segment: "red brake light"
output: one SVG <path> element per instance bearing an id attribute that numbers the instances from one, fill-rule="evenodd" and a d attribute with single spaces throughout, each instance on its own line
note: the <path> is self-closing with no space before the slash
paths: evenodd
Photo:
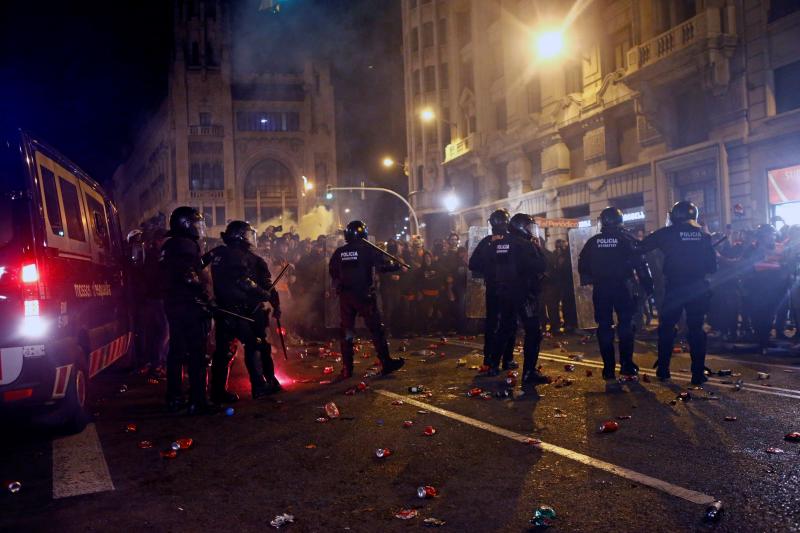
<path id="1" fill-rule="evenodd" d="M 23 283 L 34 283 L 39 281 L 39 275 L 38 270 L 36 264 L 30 264 L 22 266 L 21 278 Z"/>

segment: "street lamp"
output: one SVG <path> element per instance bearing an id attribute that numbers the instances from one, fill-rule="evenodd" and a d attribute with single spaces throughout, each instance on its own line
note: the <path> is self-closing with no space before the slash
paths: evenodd
<path id="1" fill-rule="evenodd" d="M 547 29 L 539 32 L 535 37 L 535 47 L 538 58 L 545 61 L 554 59 L 563 52 L 565 47 L 564 32 L 560 29 Z"/>
<path id="2" fill-rule="evenodd" d="M 395 164 L 395 160 L 391 157 L 387 156 L 382 159 L 382 165 L 386 168 L 390 168 L 394 166 Z"/>
<path id="3" fill-rule="evenodd" d="M 433 109 L 428 107 L 421 110 L 420 113 L 420 119 L 425 123 L 429 123 L 436 119 L 436 115 Z"/>
<path id="4" fill-rule="evenodd" d="M 460 205 L 460 201 L 454 192 L 451 191 L 445 195 L 442 201 L 443 205 L 448 212 L 452 213 L 457 210 Z"/>

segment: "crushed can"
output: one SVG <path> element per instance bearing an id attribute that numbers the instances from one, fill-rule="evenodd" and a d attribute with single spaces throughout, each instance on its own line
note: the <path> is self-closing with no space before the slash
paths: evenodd
<path id="1" fill-rule="evenodd" d="M 770 374 L 766 372 L 758 372 L 757 375 L 758 380 L 766 380 L 770 379 Z"/>
<path id="2" fill-rule="evenodd" d="M 402 400 L 393 400 L 390 404 L 396 406 L 403 405 L 406 403 Z"/>
<path id="3" fill-rule="evenodd" d="M 124 432 L 129 433 L 135 433 L 139 430 L 138 429 L 137 425 L 134 423 L 130 423 L 125 426 Z"/>
<path id="4" fill-rule="evenodd" d="M 6 487 L 9 492 L 13 494 L 20 492 L 22 486 L 21 482 L 15 480 L 13 481 L 9 481 L 6 483 Z"/>
<path id="5" fill-rule="evenodd" d="M 319 417 L 315 419 L 317 423 L 324 423 L 330 420 L 326 417 Z"/>
<path id="6" fill-rule="evenodd" d="M 277 529 L 287 524 L 294 522 L 294 516 L 288 513 L 284 513 L 276 516 L 270 523 L 271 526 Z"/>
<path id="7" fill-rule="evenodd" d="M 575 365 L 573 364 L 565 364 L 564 366 L 564 370 L 568 372 L 574 372 L 575 370 Z"/>
<path id="8" fill-rule="evenodd" d="M 403 423 L 403 427 L 405 428 L 409 428 L 413 426 L 414 425 L 414 421 L 412 420 L 405 420 Z"/>
<path id="9" fill-rule="evenodd" d="M 146 440 L 140 440 L 137 445 L 139 449 L 150 449 L 154 446 L 153 445 L 152 441 Z"/>
<path id="10" fill-rule="evenodd" d="M 425 391 L 425 387 L 422 385 L 414 385 L 416 386 L 412 386 L 408 387 L 408 392 L 412 394 L 419 394 Z"/>
<path id="11" fill-rule="evenodd" d="M 556 516 L 555 510 L 551 506 L 543 505 L 537 508 L 530 520 L 530 524 L 538 528 L 542 528 L 551 526 Z"/>
<path id="12" fill-rule="evenodd" d="M 609 433 L 616 432 L 619 428 L 619 423 L 613 420 L 608 420 L 603 422 L 599 428 L 599 433 Z"/>
<path id="13" fill-rule="evenodd" d="M 800 432 L 791 432 L 786 434 L 784 438 L 785 441 L 792 442 L 800 442 Z"/>
<path id="14" fill-rule="evenodd" d="M 445 525 L 446 521 L 434 517 L 430 517 L 423 520 L 423 524 L 427 527 L 441 527 Z"/>
<path id="15" fill-rule="evenodd" d="M 355 395 L 356 391 L 356 389 L 354 388 L 350 388 L 346 390 L 345 389 L 344 394 L 347 396 L 351 396 Z"/>
<path id="16" fill-rule="evenodd" d="M 357 390 L 360 392 L 366 391 L 368 388 L 368 384 L 362 381 L 356 386 Z"/>
<path id="17" fill-rule="evenodd" d="M 483 391 L 481 388 L 477 387 L 470 389 L 466 394 L 467 397 L 472 397 L 479 396 Z"/>
<path id="18" fill-rule="evenodd" d="M 392 455 L 392 451 L 390 449 L 386 448 L 379 448 L 375 450 L 375 456 L 380 459 L 391 456 Z"/>
<path id="19" fill-rule="evenodd" d="M 462 358 L 458 358 L 456 362 L 457 367 L 461 367 L 466 366 L 467 362 L 467 360 Z"/>
<path id="20" fill-rule="evenodd" d="M 437 431 L 435 427 L 428 425 L 430 426 L 425 426 L 423 430 L 423 435 L 427 436 L 431 436 L 435 435 Z"/>
<path id="21" fill-rule="evenodd" d="M 329 375 L 334 373 L 334 367 L 330 366 L 326 366 L 325 368 L 324 366 L 323 373 L 325 375 Z"/>
<path id="22" fill-rule="evenodd" d="M 127 392 L 128 388 L 127 385 L 123 384 L 122 384 L 119 389 L 120 394 L 121 393 L 123 393 Z"/>
<path id="23" fill-rule="evenodd" d="M 737 417 L 735 416 L 730 416 L 730 415 L 724 417 L 724 421 L 729 422 L 737 421 Z"/>
<path id="24" fill-rule="evenodd" d="M 325 412 L 328 417 L 332 419 L 340 417 L 340 412 L 337 406 L 334 402 L 328 402 L 324 407 Z"/>
<path id="25" fill-rule="evenodd" d="M 432 486 L 420 486 L 417 490 L 417 496 L 422 499 L 429 499 L 438 496 L 438 492 L 436 488 Z"/>
<path id="26" fill-rule="evenodd" d="M 176 452 L 180 450 L 181 449 L 180 444 L 176 442 L 172 442 L 170 445 L 170 449 L 176 451 Z"/>
<path id="27" fill-rule="evenodd" d="M 732 374 L 732 370 L 730 369 L 721 369 L 717 371 L 717 375 L 720 376 L 731 376 Z"/>
<path id="28" fill-rule="evenodd" d="M 512 387 L 517 384 L 516 383 L 517 381 L 515 377 L 506 377 L 505 380 L 506 385 L 510 387 Z"/>
<path id="29" fill-rule="evenodd" d="M 180 450 L 185 450 L 190 449 L 193 445 L 193 439 L 191 438 L 186 437 L 184 438 L 180 438 L 175 441 L 178 445 Z"/>
<path id="30" fill-rule="evenodd" d="M 786 452 L 783 449 L 775 447 L 770 447 L 765 450 L 767 454 L 782 454 Z"/>
<path id="31" fill-rule="evenodd" d="M 692 397 L 690 393 L 688 392 L 680 392 L 676 398 L 676 399 L 682 402 L 686 402 L 691 401 Z"/>
<path id="32" fill-rule="evenodd" d="M 160 456 L 165 459 L 173 459 L 177 457 L 177 451 L 173 449 L 169 449 L 160 451 Z"/>

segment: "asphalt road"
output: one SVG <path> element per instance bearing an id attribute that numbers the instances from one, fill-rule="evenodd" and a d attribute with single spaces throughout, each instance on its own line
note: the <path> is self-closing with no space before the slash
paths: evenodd
<path id="1" fill-rule="evenodd" d="M 144 377 L 112 370 L 94 383 L 95 419 L 83 434 L 65 437 L 4 423 L 0 448 L 0 479 L 21 481 L 20 492 L 0 491 L 0 531 L 264 531 L 277 514 L 291 513 L 296 521 L 281 529 L 292 531 L 397 531 L 422 528 L 426 517 L 446 521 L 443 529 L 453 531 L 527 531 L 534 508 L 550 504 L 557 512 L 554 531 L 800 531 L 800 444 L 784 442 L 784 434 L 800 429 L 800 360 L 789 356 L 757 357 L 740 354 L 718 354 L 708 359 L 711 370 L 728 369 L 741 376 L 715 378 L 701 390 L 688 390 L 688 354 L 675 354 L 672 383 L 644 382 L 608 386 L 601 378 L 595 341 L 582 344 L 580 336 L 566 336 L 566 346 L 546 339 L 541 360 L 545 374 L 573 380 L 568 386 L 542 385 L 537 394 L 507 399 L 467 397 L 465 393 L 474 386 L 492 392 L 504 390 L 503 378 L 476 377 L 480 339 L 453 337 L 444 345 L 431 338 L 409 341 L 406 368 L 392 376 L 364 378 L 368 390 L 347 396 L 344 391 L 360 383 L 326 384 L 325 366 L 340 367 L 333 357 L 320 357 L 317 349 L 292 348 L 289 364 L 278 361 L 286 391 L 267 400 L 250 401 L 242 362 L 237 360 L 234 387 L 243 397 L 232 416 L 221 414 L 193 418 L 165 413 L 161 406 L 165 383 L 150 384 Z M 705 500 L 722 499 L 726 513 L 718 524 L 703 523 Z M 159 454 L 177 438 L 193 438 L 193 446 L 166 460 Z M 646 372 L 654 360 L 650 341 L 637 343 L 637 361 Z M 419 500 L 415 491 L 419 485 L 435 485 L 440 496 Z M 367 372 L 374 359 L 366 348 L 356 367 L 358 377 Z M 337 404 L 341 416 L 321 423 L 325 403 Z M 618 421 L 619 431 L 598 433 L 604 420 Z M 405 521 L 394 516 L 401 509 L 415 509 L 419 515 Z M 424 384 L 429 394 L 409 394 L 408 386 Z M 690 392 L 691 401 L 670 403 L 682 392 Z M 392 455 L 379 460 L 376 448 L 391 448 Z M 721 381 L 743 379 L 742 391 Z M 140 440 L 153 441 L 153 448 L 139 449 Z M 758 371 L 770 372 L 769 380 L 757 380 Z M 431 437 L 422 433 L 429 424 L 437 430 Z M 781 448 L 785 453 L 767 453 L 769 447 Z M 137 433 L 124 431 L 133 422 Z"/>

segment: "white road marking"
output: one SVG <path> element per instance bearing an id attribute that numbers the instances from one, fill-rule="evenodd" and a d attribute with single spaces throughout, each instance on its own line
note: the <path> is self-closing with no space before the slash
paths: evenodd
<path id="1" fill-rule="evenodd" d="M 776 368 L 784 370 L 792 370 L 800 373 L 800 366 L 785 365 L 777 363 L 770 363 L 752 360 L 745 360 L 729 358 L 727 357 L 709 353 L 706 357 L 707 360 L 713 360 L 721 362 L 736 363 L 743 365 L 752 365 Z M 657 346 L 649 342 L 637 340 L 635 342 L 652 350 L 656 350 Z M 689 355 L 685 353 L 678 354 L 673 354 L 673 359 L 677 356 L 683 358 L 688 359 Z"/>
<path id="2" fill-rule="evenodd" d="M 565 448 L 548 443 L 542 442 L 538 447 L 544 451 L 556 454 L 594 468 L 602 470 L 696 504 L 707 505 L 715 501 L 714 497 L 703 493 L 681 487 L 659 479 Z M 376 389 L 377 393 L 390 398 L 402 400 L 406 403 L 486 431 L 523 443 L 527 441 L 530 437 L 469 417 L 428 404 L 405 396 L 381 389 Z"/>
<path id="3" fill-rule="evenodd" d="M 105 491 L 115 490 L 94 422 L 90 423 L 81 433 L 57 439 L 52 442 L 53 498 L 55 499 Z"/>
<path id="4" fill-rule="evenodd" d="M 770 386 L 762 385 L 754 383 L 744 382 L 742 385 L 742 390 L 764 394 L 795 399 L 800 399 L 800 390 Z M 562 363 L 566 363 L 594 368 L 603 368 L 602 362 L 593 359 L 573 360 L 567 356 L 548 352 L 540 352 L 540 359 Z M 673 370 L 671 379 L 675 381 L 691 381 L 691 375 L 681 371 Z M 467 348 L 480 349 L 483 347 L 476 343 L 471 343 L 463 341 L 449 341 L 448 344 Z M 730 387 L 730 384 L 721 383 L 723 380 L 710 376 L 708 384 Z M 651 377 L 656 377 L 655 372 L 648 370 L 640 369 L 640 374 L 645 374 Z"/>

